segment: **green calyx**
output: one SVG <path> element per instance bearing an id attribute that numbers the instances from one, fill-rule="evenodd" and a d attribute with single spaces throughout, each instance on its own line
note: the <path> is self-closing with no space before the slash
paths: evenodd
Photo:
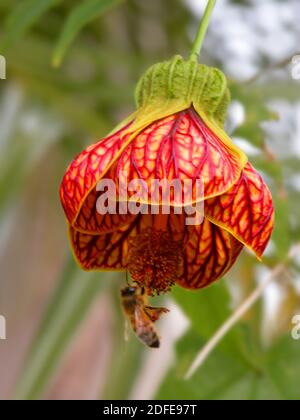
<path id="1" fill-rule="evenodd" d="M 181 56 L 175 55 L 171 60 L 156 64 L 150 67 L 141 78 L 137 85 L 135 95 L 138 109 L 137 114 L 137 119 L 146 120 L 154 120 L 183 110 L 193 106 L 200 113 L 204 113 L 208 119 L 215 123 L 220 127 L 223 128 L 228 106 L 230 99 L 230 95 L 227 85 L 226 77 L 219 69 L 210 67 L 203 64 L 198 64 L 196 55 L 192 57 L 188 60 L 184 60 Z"/>

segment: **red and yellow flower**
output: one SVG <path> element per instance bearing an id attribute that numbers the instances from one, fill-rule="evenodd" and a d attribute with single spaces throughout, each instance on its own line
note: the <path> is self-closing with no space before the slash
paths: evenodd
<path id="1" fill-rule="evenodd" d="M 169 290 L 174 283 L 186 288 L 195 289 L 204 287 L 223 276 L 232 266 L 245 245 L 260 258 L 270 238 L 274 221 L 274 213 L 270 191 L 259 174 L 248 161 L 244 153 L 234 145 L 223 129 L 229 97 L 225 76 L 217 69 L 198 64 L 195 60 L 185 61 L 176 55 L 172 60 L 152 66 L 138 82 L 136 94 L 138 109 L 110 135 L 87 148 L 75 158 L 68 168 L 61 184 L 60 197 L 68 222 L 71 243 L 76 259 L 84 270 L 128 270 L 135 281 L 147 287 L 150 293 Z M 169 214 L 112 214 L 100 215 L 95 208 L 100 193 L 95 186 L 104 177 L 117 182 L 125 175 L 129 181 L 142 178 L 150 186 L 151 180 L 191 180 L 193 185 L 199 179 L 203 180 L 204 220 L 200 225 L 186 226 L 184 214 L 177 214 L 173 211 Z M 162 205 L 161 201 L 153 204 L 150 194 L 146 200 L 147 205 Z M 191 202 L 183 205 L 194 203 L 197 199 L 193 192 Z"/>

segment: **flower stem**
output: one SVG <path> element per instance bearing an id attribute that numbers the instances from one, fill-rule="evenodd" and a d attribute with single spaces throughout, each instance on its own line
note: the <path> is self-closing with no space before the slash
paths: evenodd
<path id="1" fill-rule="evenodd" d="M 190 57 L 195 56 L 199 56 L 203 42 L 209 23 L 211 14 L 215 5 L 216 1 L 217 0 L 208 0 L 208 2 L 203 16 L 198 29 L 192 49 L 190 55 Z"/>

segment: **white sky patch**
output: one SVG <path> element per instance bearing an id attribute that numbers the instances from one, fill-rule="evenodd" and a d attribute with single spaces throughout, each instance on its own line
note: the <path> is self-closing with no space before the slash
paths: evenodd
<path id="1" fill-rule="evenodd" d="M 276 247 L 274 241 L 271 239 L 268 244 L 264 252 L 263 256 L 266 257 L 272 257 L 275 253 Z"/>
<path id="2" fill-rule="evenodd" d="M 288 179 L 288 184 L 293 188 L 300 193 L 300 173 L 296 175 L 294 175 Z"/>
<path id="3" fill-rule="evenodd" d="M 241 149 L 249 156 L 258 156 L 262 154 L 261 150 L 252 145 L 249 141 L 241 137 L 233 136 L 232 138 L 235 144 Z"/>
<path id="4" fill-rule="evenodd" d="M 300 158 L 300 102 L 294 103 L 290 103 L 284 100 L 274 100 L 268 104 L 269 108 L 280 114 L 280 119 L 277 121 L 266 121 L 261 124 L 266 134 L 268 142 L 272 148 L 272 150 L 278 158 L 282 158 L 291 156 Z"/>
<path id="5" fill-rule="evenodd" d="M 277 282 L 274 278 L 274 282 L 270 283 L 265 290 L 263 294 L 262 320 L 261 331 L 262 341 L 264 345 L 268 345 L 272 333 L 271 329 L 273 328 L 272 322 L 280 304 L 285 297 L 284 290 Z M 270 275 L 270 269 L 264 266 L 259 266 L 255 269 L 257 274 L 256 277 L 259 282 L 263 281 L 266 277 Z"/>
<path id="6" fill-rule="evenodd" d="M 240 80 L 247 79 L 256 74 L 266 61 L 275 62 L 282 60 L 289 54 L 299 50 L 299 27 L 300 5 L 299 0 L 287 0 L 283 2 L 271 0 L 253 0 L 251 6 L 241 5 L 223 0 L 216 3 L 209 27 L 209 36 L 205 39 L 204 50 L 208 52 L 213 50 L 213 56 L 222 61 L 223 67 L 229 75 Z M 185 2 L 198 20 L 203 14 L 207 2 L 196 0 L 185 0 Z M 192 42 L 196 29 L 196 21 L 190 36 Z"/>
<path id="7" fill-rule="evenodd" d="M 231 133 L 238 127 L 244 123 L 245 119 L 245 109 L 242 103 L 236 100 L 233 100 L 230 104 L 228 108 L 227 115 L 227 119 L 225 124 L 226 132 Z"/>

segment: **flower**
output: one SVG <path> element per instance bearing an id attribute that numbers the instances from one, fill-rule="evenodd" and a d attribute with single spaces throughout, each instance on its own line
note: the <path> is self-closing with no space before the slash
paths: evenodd
<path id="1" fill-rule="evenodd" d="M 118 127 L 112 134 L 88 147 L 75 158 L 68 168 L 61 184 L 60 197 L 68 222 L 71 245 L 76 259 L 84 270 L 128 270 L 134 281 L 147 288 L 149 294 L 168 291 L 176 283 L 185 288 L 195 289 L 204 287 L 223 276 L 233 265 L 245 245 L 260 258 L 270 238 L 274 222 L 274 214 L 271 193 L 259 174 L 248 161 L 244 153 L 234 145 L 223 129 L 229 97 L 225 76 L 217 69 L 198 64 L 195 60 L 184 61 L 180 56 L 175 56 L 172 60 L 152 66 L 141 79 L 137 86 L 136 95 L 138 110 Z M 125 214 L 120 210 L 121 202 L 116 203 L 116 214 L 98 214 L 97 201 L 101 193 L 97 189 L 98 181 L 105 178 L 117 183 L 124 177 L 129 181 L 142 179 L 148 186 L 152 180 L 190 180 L 192 184 L 192 194 L 189 202 L 184 201 L 183 206 L 194 203 L 198 200 L 195 191 L 196 181 L 200 179 L 203 183 L 204 221 L 196 225 L 185 225 L 185 214 L 177 214 L 175 210 L 175 196 L 171 197 L 171 213 L 166 215 L 161 211 L 162 197 L 155 202 L 148 192 L 143 202 L 148 208 L 152 205 L 160 206 L 157 214 Z"/>

